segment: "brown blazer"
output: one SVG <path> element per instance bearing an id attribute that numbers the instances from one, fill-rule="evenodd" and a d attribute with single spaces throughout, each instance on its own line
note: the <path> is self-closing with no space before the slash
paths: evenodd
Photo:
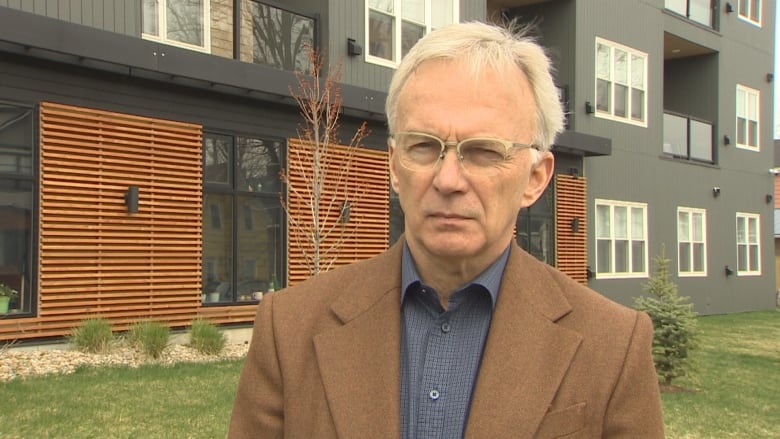
<path id="1" fill-rule="evenodd" d="M 579 284 L 513 245 L 504 275 L 475 388 L 465 432 L 465 438 L 662 438 L 664 434 L 658 383 L 651 358 L 652 324 L 647 316 L 613 302 Z M 377 257 L 317 276 L 306 282 L 265 297 L 257 312 L 251 345 L 241 377 L 230 423 L 229 438 L 398 438 L 400 426 L 400 243 Z"/>

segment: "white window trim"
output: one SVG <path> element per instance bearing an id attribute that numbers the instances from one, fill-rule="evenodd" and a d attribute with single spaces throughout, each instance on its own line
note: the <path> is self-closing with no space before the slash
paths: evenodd
<path id="1" fill-rule="evenodd" d="M 763 9 L 763 1 L 759 0 L 758 9 L 759 7 L 758 16 L 758 20 L 756 21 L 750 18 L 750 10 L 751 4 L 750 0 L 738 0 L 737 9 L 737 14 L 738 18 L 746 22 L 758 27 L 762 27 Z M 740 13 L 741 9 L 741 4 L 747 2 L 748 10 L 748 16 L 745 16 Z"/>
<path id="2" fill-rule="evenodd" d="M 649 252 L 648 221 L 648 207 L 647 203 L 632 202 L 603 199 L 595 199 L 594 216 L 596 213 L 598 205 L 606 205 L 612 207 L 642 208 L 644 214 L 643 229 L 644 243 L 645 241 L 644 252 L 644 270 L 641 272 L 625 272 L 618 273 L 614 272 L 604 273 L 600 273 L 597 268 L 595 274 L 595 279 L 613 279 L 648 278 L 648 272 L 649 262 L 648 258 Z M 598 234 L 594 229 L 595 249 L 595 253 L 596 261 L 598 261 Z M 611 221 L 612 226 L 610 230 L 610 240 L 614 247 L 614 220 Z M 614 267 L 614 252 L 613 250 L 611 263 Z M 598 219 L 594 217 L 594 224 L 598 227 L 596 223 Z M 593 265 L 598 267 L 597 263 Z M 614 212 L 613 208 L 610 212 Z"/>
<path id="3" fill-rule="evenodd" d="M 736 268 L 736 272 L 738 276 L 760 276 L 762 273 L 762 262 L 761 253 L 762 249 L 761 240 L 761 223 L 759 214 L 743 212 L 737 212 L 735 220 L 735 245 L 737 265 Z M 756 219 L 756 228 L 757 226 L 756 235 L 756 243 L 758 246 L 758 260 L 757 262 L 758 270 L 754 271 L 749 270 L 745 271 L 739 270 L 739 245 L 737 231 L 738 222 L 739 218 L 744 218 L 747 224 L 749 219 Z M 746 238 L 749 236 L 748 231 L 750 230 L 746 230 Z M 749 246 L 749 242 L 745 243 Z M 749 254 L 749 248 L 748 250 L 748 256 Z"/>
<path id="4" fill-rule="evenodd" d="M 185 43 L 173 40 L 169 40 L 162 36 L 167 34 L 167 13 L 166 2 L 169 0 L 160 0 L 157 7 L 158 27 L 159 35 L 142 33 L 142 38 L 147 40 L 160 42 L 164 44 L 206 53 L 210 53 L 211 46 L 210 27 L 211 29 L 210 12 L 211 0 L 204 0 L 203 23 L 203 34 L 204 46 L 199 46 Z"/>
<path id="5" fill-rule="evenodd" d="M 394 30 L 394 37 L 393 46 L 394 60 L 388 60 L 383 58 L 370 55 L 370 42 L 369 31 L 370 27 L 369 23 L 371 7 L 368 0 L 365 3 L 364 27 L 365 31 L 364 35 L 365 47 L 364 54 L 366 62 L 392 68 L 397 68 L 401 60 L 402 41 L 401 37 L 402 23 L 402 0 L 392 0 L 393 4 Z M 424 0 L 425 22 L 425 32 L 426 36 L 432 29 L 431 16 L 431 0 Z M 459 22 L 459 8 L 460 2 L 456 0 L 451 0 L 453 4 L 453 23 Z M 391 14 L 383 13 L 387 15 Z"/>
<path id="6" fill-rule="evenodd" d="M 707 248 L 707 220 L 706 209 L 692 208 L 688 207 L 678 206 L 676 221 L 678 233 L 677 242 L 677 271 L 679 277 L 707 277 L 708 267 L 707 261 L 708 259 Z M 703 219 L 702 224 L 703 228 L 702 233 L 702 238 L 704 258 L 703 263 L 703 271 L 681 271 L 680 266 L 680 262 L 681 258 L 679 252 L 680 239 L 679 232 L 679 213 L 683 212 L 688 213 L 692 219 L 693 214 L 701 214 Z M 689 230 L 689 240 L 684 242 L 691 243 L 691 251 L 693 251 L 693 245 L 694 241 L 690 235 L 692 231 L 693 222 L 692 221 L 688 223 L 691 227 Z M 693 267 L 693 254 L 691 254 L 691 267 Z"/>
<path id="7" fill-rule="evenodd" d="M 761 116 L 760 112 L 761 108 L 761 96 L 760 91 L 737 83 L 736 90 L 735 101 L 735 127 L 736 147 L 742 149 L 759 152 L 761 148 Z M 739 114 L 740 110 L 738 106 L 738 96 L 740 91 L 744 91 L 746 95 L 745 104 L 745 111 L 749 114 L 749 97 L 751 94 L 756 96 L 756 111 L 757 137 L 756 139 L 757 145 L 741 144 L 738 137 Z M 748 132 L 746 134 L 747 138 L 749 138 Z M 751 119 L 747 119 L 749 123 Z"/>
<path id="8" fill-rule="evenodd" d="M 648 124 L 648 100 L 650 95 L 648 91 L 649 85 L 648 69 L 649 67 L 649 54 L 632 48 L 600 37 L 596 37 L 594 48 L 594 93 L 596 96 L 594 99 L 594 113 L 597 118 L 601 118 L 647 128 Z M 645 98 L 643 104 L 643 109 L 644 121 L 637 121 L 631 118 L 630 114 L 631 110 L 631 87 L 629 83 L 629 102 L 627 109 L 627 117 L 621 117 L 613 115 L 614 107 L 614 86 L 610 87 L 610 101 L 612 104 L 611 112 L 606 112 L 598 110 L 597 100 L 598 80 L 597 69 L 598 47 L 600 44 L 610 47 L 612 55 L 615 49 L 619 49 L 625 51 L 630 55 L 635 55 L 644 58 L 644 86 Z M 610 59 L 610 82 L 614 84 L 614 58 L 611 54 Z M 629 70 L 629 82 L 631 74 Z M 629 69 L 631 64 L 629 59 Z"/>

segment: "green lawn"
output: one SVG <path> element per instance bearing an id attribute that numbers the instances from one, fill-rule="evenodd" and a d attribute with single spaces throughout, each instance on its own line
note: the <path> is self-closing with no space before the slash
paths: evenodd
<path id="1" fill-rule="evenodd" d="M 115 368 L 83 369 L 71 375 L 30 378 L 0 384 L 0 438 L 220 438 L 225 436 L 236 385 L 242 360 L 204 364 L 180 364 L 173 367 L 147 366 L 136 369 Z M 704 317 L 700 319 L 701 347 L 698 357 L 698 383 L 692 391 L 665 393 L 663 397 L 668 438 L 780 438 L 780 311 L 766 311 L 723 316 Z"/>
<path id="2" fill-rule="evenodd" d="M 780 311 L 765 311 L 728 315 L 704 317 L 698 319 L 702 342 L 697 357 L 698 381 L 694 391 L 665 393 L 663 399 L 668 438 L 780 438 Z"/>
<path id="3" fill-rule="evenodd" d="M 41 377 L 14 381 L 0 385 L 0 438 L 221 438 L 225 437 L 236 386 L 243 361 L 234 361 L 200 364 L 179 364 L 171 367 L 145 366 L 138 368 L 83 368 L 70 375 Z"/>

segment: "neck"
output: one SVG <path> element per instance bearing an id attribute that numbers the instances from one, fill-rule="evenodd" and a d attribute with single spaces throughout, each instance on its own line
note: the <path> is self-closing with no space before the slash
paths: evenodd
<path id="1" fill-rule="evenodd" d="M 426 252 L 422 246 L 416 246 L 412 241 L 407 241 L 409 249 L 422 282 L 436 290 L 445 309 L 450 296 L 454 293 L 456 289 L 473 280 L 497 260 L 506 248 L 506 246 L 501 247 L 495 251 L 477 256 L 459 257 L 443 257 Z"/>

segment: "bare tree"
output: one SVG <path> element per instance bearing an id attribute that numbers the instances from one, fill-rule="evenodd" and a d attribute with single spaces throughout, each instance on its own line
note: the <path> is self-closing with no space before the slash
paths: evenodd
<path id="1" fill-rule="evenodd" d="M 307 48 L 311 69 L 311 76 L 296 70 L 297 89 L 290 88 L 291 94 L 298 104 L 303 121 L 298 128 L 298 144 L 290 148 L 289 172 L 281 172 L 281 180 L 287 184 L 289 200 L 282 199 L 282 204 L 288 216 L 291 237 L 302 252 L 309 274 L 313 275 L 331 268 L 338 258 L 338 252 L 345 239 L 355 233 L 356 226 L 347 227 L 349 212 L 357 206 L 364 191 L 347 181 L 355 170 L 354 155 L 363 139 L 368 135 L 366 123 L 360 125 L 347 144 L 341 144 L 337 136 L 342 99 L 339 83 L 341 75 L 341 63 L 331 67 L 323 79 L 323 57 L 307 44 Z"/>

